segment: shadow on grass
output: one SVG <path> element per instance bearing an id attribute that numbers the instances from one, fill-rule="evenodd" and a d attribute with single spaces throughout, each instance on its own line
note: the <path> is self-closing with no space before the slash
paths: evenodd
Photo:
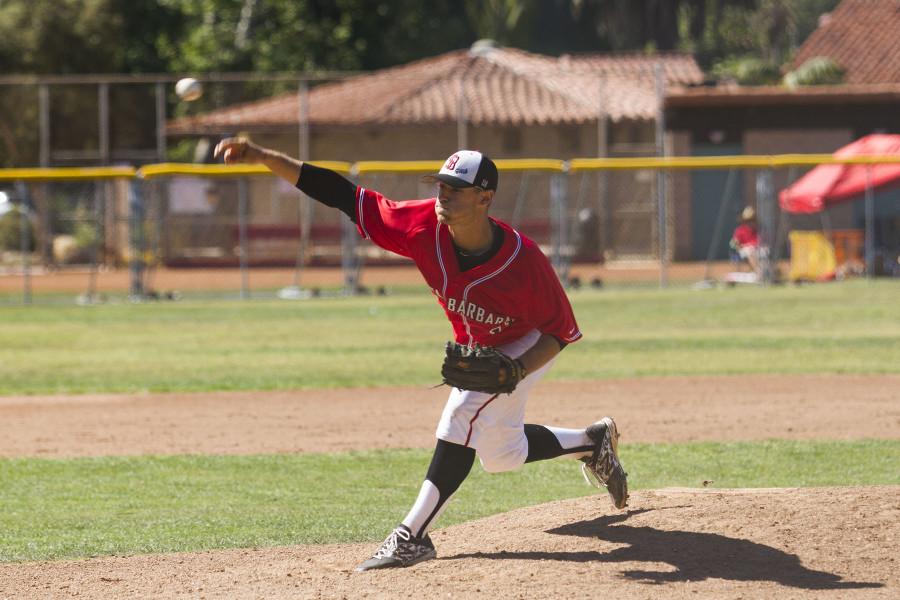
<path id="1" fill-rule="evenodd" d="M 594 538 L 627 546 L 607 552 L 588 551 L 578 552 L 508 552 L 461 554 L 444 558 L 445 560 L 468 558 L 528 560 L 553 560 L 577 562 L 628 562 L 667 563 L 675 567 L 674 571 L 629 570 L 622 573 L 626 578 L 649 584 L 662 584 L 668 582 L 700 581 L 711 578 L 738 581 L 771 581 L 782 585 L 813 590 L 871 588 L 885 587 L 883 583 L 843 581 L 841 575 L 809 569 L 802 565 L 798 556 L 758 543 L 716 534 L 681 531 L 665 531 L 649 527 L 618 525 L 630 517 L 653 509 L 642 509 L 571 524 L 546 531 L 552 534 Z"/>

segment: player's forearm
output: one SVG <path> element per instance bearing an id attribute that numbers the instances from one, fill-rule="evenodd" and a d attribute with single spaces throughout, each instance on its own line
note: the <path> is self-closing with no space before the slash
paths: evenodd
<path id="1" fill-rule="evenodd" d="M 260 162 L 276 175 L 293 185 L 297 185 L 303 163 L 282 153 L 269 149 L 261 149 L 261 155 Z"/>
<path id="2" fill-rule="evenodd" d="M 559 342 L 554 336 L 547 334 L 543 334 L 533 346 L 523 354 L 519 358 L 527 373 L 531 373 L 542 367 L 560 353 L 561 347 Z"/>

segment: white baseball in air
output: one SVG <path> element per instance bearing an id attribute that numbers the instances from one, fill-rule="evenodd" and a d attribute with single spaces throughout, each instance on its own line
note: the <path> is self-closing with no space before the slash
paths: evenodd
<path id="1" fill-rule="evenodd" d="M 201 97 L 203 93 L 202 83 L 194 78 L 183 78 L 178 81 L 175 86 L 175 92 L 181 99 L 187 102 L 195 101 Z"/>

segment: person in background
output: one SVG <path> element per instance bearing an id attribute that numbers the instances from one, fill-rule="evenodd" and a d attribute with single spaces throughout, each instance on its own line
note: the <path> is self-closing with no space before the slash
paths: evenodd
<path id="1" fill-rule="evenodd" d="M 738 254 L 742 260 L 746 261 L 753 273 L 759 273 L 759 237 L 755 209 L 747 205 L 742 212 L 739 219 L 739 223 L 734 232 L 729 244 L 730 248 Z"/>

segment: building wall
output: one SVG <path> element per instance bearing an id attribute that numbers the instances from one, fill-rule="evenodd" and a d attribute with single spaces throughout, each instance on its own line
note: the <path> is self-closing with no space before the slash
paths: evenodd
<path id="1" fill-rule="evenodd" d="M 872 96 L 843 97 L 811 99 L 807 102 L 799 102 L 796 97 L 785 105 L 759 99 L 746 99 L 746 103 L 737 104 L 734 99 L 722 99 L 720 105 L 713 104 L 689 106 L 667 106 L 666 111 L 666 123 L 671 129 L 689 130 L 704 138 L 717 129 L 737 133 L 756 129 L 814 131 L 819 130 L 850 128 L 856 138 L 878 130 L 893 132 L 900 131 L 900 113 L 896 110 L 897 102 L 894 98 L 882 99 L 873 94 Z"/>
<path id="2" fill-rule="evenodd" d="M 321 126 L 312 128 L 311 159 L 354 162 L 364 160 L 442 160 L 458 148 L 458 132 L 456 123 L 436 126 L 394 125 L 380 127 L 370 126 L 351 127 Z M 469 124 L 466 135 L 468 147 L 478 149 L 495 158 L 568 158 L 598 156 L 598 132 L 596 122 L 580 125 L 483 126 Z M 652 121 L 626 121 L 610 125 L 608 132 L 609 154 L 613 156 L 645 155 L 654 153 L 654 127 Z M 259 134 L 252 137 L 256 141 L 297 157 L 299 144 L 296 135 L 291 134 Z"/>
<path id="3" fill-rule="evenodd" d="M 854 130 L 844 127 L 814 129 L 750 129 L 743 131 L 740 137 L 744 155 L 759 155 L 823 153 L 830 153 L 855 139 Z M 702 260 L 706 257 L 692 255 L 691 199 L 692 195 L 690 171 L 674 171 L 671 177 L 672 187 L 670 198 L 673 208 L 675 247 L 675 260 Z M 674 155 L 688 156 L 692 154 L 693 132 L 685 130 L 670 132 Z M 853 227 L 853 205 L 846 205 L 829 210 L 831 225 L 835 230 Z M 807 172 L 809 168 L 775 169 L 774 180 L 776 194 Z M 821 215 L 808 216 L 791 216 L 787 226 L 792 229 L 823 229 Z M 749 169 L 744 171 L 743 186 L 743 197 L 747 205 L 756 205 L 756 170 Z"/>
<path id="4" fill-rule="evenodd" d="M 311 156 L 315 159 L 344 160 L 351 162 L 366 160 L 442 160 L 459 148 L 459 137 L 456 123 L 436 126 L 394 125 L 381 127 L 363 126 L 357 128 L 345 127 L 316 127 L 312 133 Z M 477 149 L 494 158 L 567 158 L 596 155 L 597 143 L 596 124 L 580 125 L 489 126 L 482 127 L 470 124 L 466 132 L 466 146 Z M 297 144 L 286 139 L 284 144 Z"/>
<path id="5" fill-rule="evenodd" d="M 745 151 L 749 154 L 827 153 L 831 153 L 855 139 L 853 132 L 848 128 L 836 128 L 834 129 L 801 129 L 749 130 L 745 132 Z M 853 226 L 853 206 L 851 202 L 828 210 L 832 228 L 845 229 Z M 775 170 L 774 179 L 776 194 L 787 187 L 811 169 L 796 167 Z M 793 214 L 790 218 L 790 228 L 795 229 L 823 229 L 822 215 L 802 216 Z M 745 197 L 749 202 L 756 200 L 755 177 L 746 177 L 744 182 L 745 186 Z"/>

